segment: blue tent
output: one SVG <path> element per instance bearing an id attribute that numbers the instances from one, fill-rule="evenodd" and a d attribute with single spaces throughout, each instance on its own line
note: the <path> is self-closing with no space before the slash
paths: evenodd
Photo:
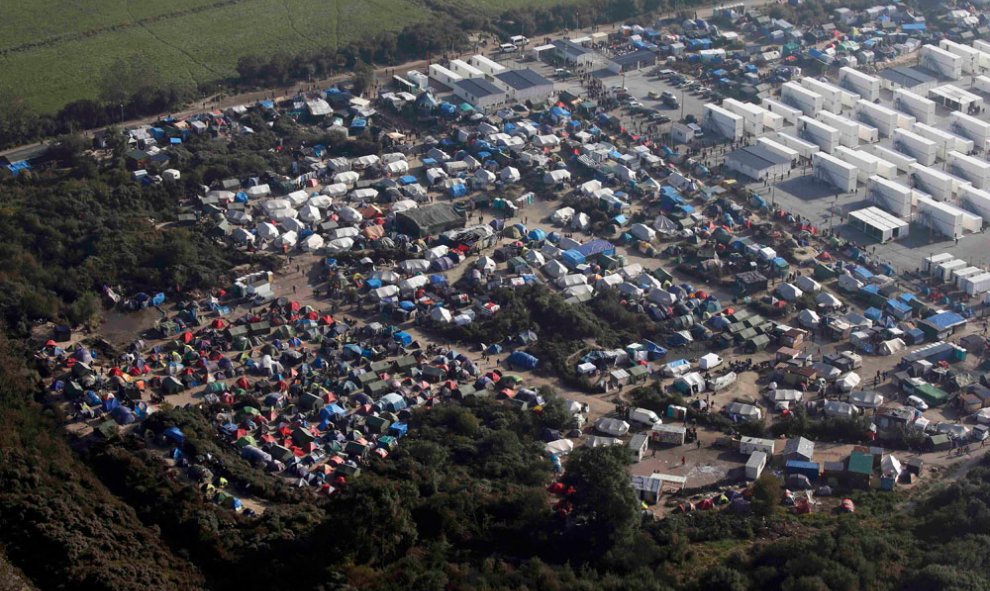
<path id="1" fill-rule="evenodd" d="M 523 351 L 515 351 L 510 354 L 506 361 L 511 366 L 521 367 L 525 369 L 533 369 L 538 365 L 539 361 L 537 358 Z"/>
<path id="2" fill-rule="evenodd" d="M 348 413 L 342 407 L 335 403 L 332 403 L 321 408 L 319 414 L 322 419 L 331 419 L 338 417 L 344 416 Z"/>
<path id="3" fill-rule="evenodd" d="M 541 229 L 537 228 L 530 231 L 527 235 L 528 239 L 534 241 L 542 241 L 546 239 L 546 232 Z"/>
<path id="4" fill-rule="evenodd" d="M 404 346 L 407 346 L 411 344 L 413 340 L 412 336 L 408 333 L 403 331 L 398 331 L 393 334 L 394 340 Z"/>
<path id="5" fill-rule="evenodd" d="M 182 431 L 175 427 L 169 427 L 163 431 L 162 435 L 167 439 L 172 441 L 178 445 L 183 445 L 185 441 L 185 437 Z"/>
<path id="6" fill-rule="evenodd" d="M 571 268 L 573 268 L 586 262 L 585 256 L 575 249 L 571 249 L 564 251 L 561 256 L 561 260 L 563 264 Z"/>
<path id="7" fill-rule="evenodd" d="M 393 436 L 399 438 L 407 434 L 408 430 L 408 426 L 406 423 L 398 422 L 391 425 L 388 430 L 388 434 Z"/>
<path id="8" fill-rule="evenodd" d="M 455 183 L 451 185 L 450 184 L 449 193 L 451 197 L 461 197 L 467 195 L 467 187 L 462 183 Z"/>
<path id="9" fill-rule="evenodd" d="M 133 412 L 128 407 L 118 406 L 109 412 L 111 416 L 118 424 L 124 425 L 134 423 L 136 419 Z"/>
<path id="10" fill-rule="evenodd" d="M 413 184 L 417 182 L 417 178 L 413 175 L 404 175 L 397 180 L 400 185 L 408 185 Z"/>

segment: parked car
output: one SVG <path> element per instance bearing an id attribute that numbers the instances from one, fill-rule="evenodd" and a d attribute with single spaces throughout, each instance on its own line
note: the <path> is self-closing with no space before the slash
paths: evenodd
<path id="1" fill-rule="evenodd" d="M 907 398 L 907 404 L 919 410 L 923 411 L 928 410 L 929 407 L 926 402 L 916 395 L 912 395 Z"/>

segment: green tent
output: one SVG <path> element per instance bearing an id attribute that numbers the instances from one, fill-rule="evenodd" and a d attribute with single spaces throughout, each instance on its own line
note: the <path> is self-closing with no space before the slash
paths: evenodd
<path id="1" fill-rule="evenodd" d="M 177 378 L 173 376 L 169 376 L 163 379 L 162 387 L 166 394 L 175 394 L 184 390 L 185 388 L 184 384 Z"/>
<path id="2" fill-rule="evenodd" d="M 205 390 L 209 393 L 216 394 L 220 394 L 226 391 L 227 387 L 225 383 L 220 381 L 216 381 L 209 384 Z"/>

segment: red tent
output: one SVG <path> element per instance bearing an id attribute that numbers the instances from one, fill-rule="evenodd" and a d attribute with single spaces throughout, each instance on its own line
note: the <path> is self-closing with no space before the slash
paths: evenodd
<path id="1" fill-rule="evenodd" d="M 226 327 L 226 323 L 223 319 L 217 318 L 212 321 L 211 326 L 214 329 L 222 329 Z"/>
<path id="2" fill-rule="evenodd" d="M 242 376 L 236 380 L 235 384 L 238 388 L 247 389 L 248 389 L 250 385 L 247 379 L 243 376 Z"/>
<path id="3" fill-rule="evenodd" d="M 192 332 L 188 331 L 184 331 L 180 336 L 180 341 L 181 339 L 184 343 L 188 344 L 193 340 L 193 336 Z"/>
<path id="4" fill-rule="evenodd" d="M 45 344 L 44 346 L 47 347 L 56 347 L 57 345 L 57 343 L 53 340 L 49 339 Z"/>

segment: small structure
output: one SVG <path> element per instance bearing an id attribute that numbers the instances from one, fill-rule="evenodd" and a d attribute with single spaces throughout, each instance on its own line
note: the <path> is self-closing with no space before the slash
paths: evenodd
<path id="1" fill-rule="evenodd" d="M 764 451 L 755 451 L 750 456 L 745 465 L 745 475 L 748 480 L 757 480 L 760 476 L 766 465 L 768 456 Z"/>
<path id="2" fill-rule="evenodd" d="M 783 453 L 784 459 L 788 461 L 793 460 L 811 462 L 813 458 L 815 443 L 803 437 L 790 438 L 785 445 Z"/>

